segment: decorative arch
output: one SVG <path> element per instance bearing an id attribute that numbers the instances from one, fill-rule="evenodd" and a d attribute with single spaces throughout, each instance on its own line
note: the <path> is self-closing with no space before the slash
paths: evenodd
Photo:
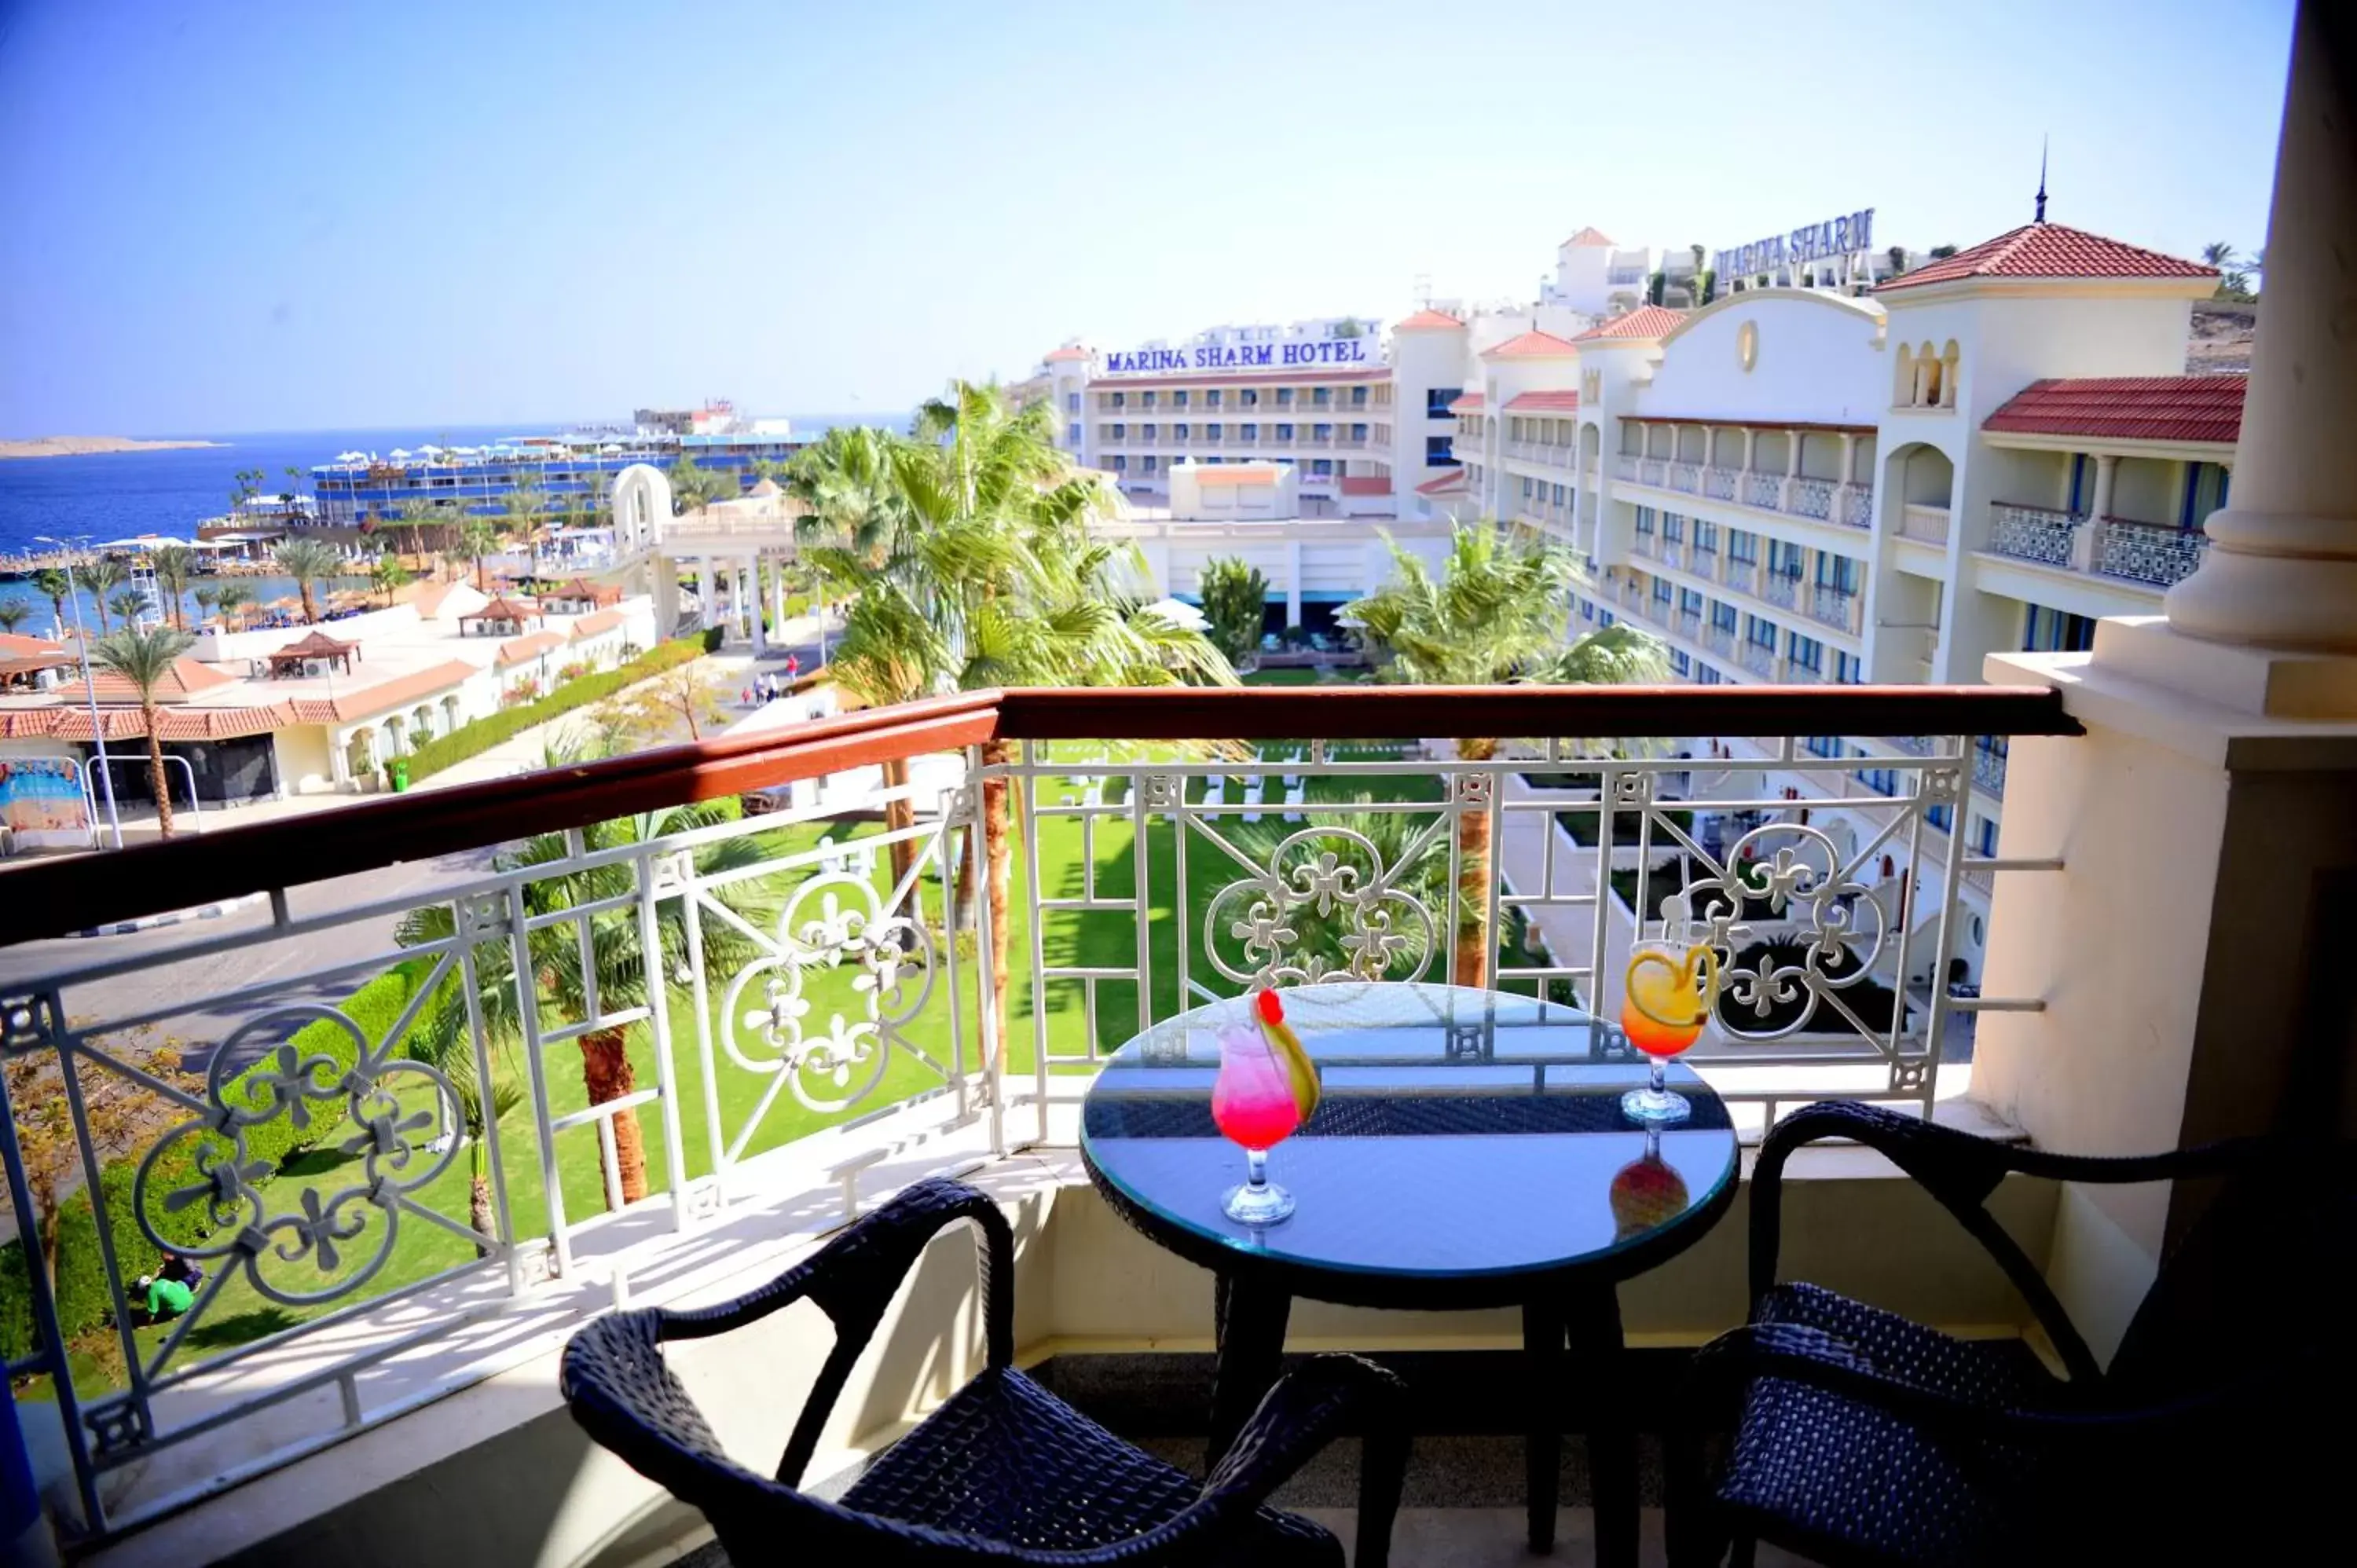
<path id="1" fill-rule="evenodd" d="M 618 553 L 625 553 L 652 548 L 674 514 L 671 484 L 663 472 L 647 464 L 632 464 L 620 470 L 613 479 L 609 502 Z"/>
<path id="2" fill-rule="evenodd" d="M 1925 407 L 1937 406 L 1941 398 L 1940 362 L 1932 342 L 1925 340 L 1917 348 L 1917 374 L 1915 405 Z"/>
<path id="3" fill-rule="evenodd" d="M 1894 406 L 1904 407 L 1914 406 L 1917 393 L 1916 378 L 1916 360 L 1912 349 L 1903 342 L 1898 349 L 1893 398 Z"/>
<path id="4" fill-rule="evenodd" d="M 1956 339 L 1949 338 L 1942 349 L 1939 406 L 1952 408 L 1955 406 L 1961 354 L 1960 347 Z"/>

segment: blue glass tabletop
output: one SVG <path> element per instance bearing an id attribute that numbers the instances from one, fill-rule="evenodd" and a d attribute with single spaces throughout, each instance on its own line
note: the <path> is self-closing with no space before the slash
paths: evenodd
<path id="1" fill-rule="evenodd" d="M 1294 1194 L 1296 1212 L 1274 1226 L 1247 1228 L 1222 1212 L 1222 1195 L 1244 1176 L 1244 1152 L 1220 1134 L 1210 1110 L 1222 1027 L 1252 1025 L 1251 998 L 1224 999 L 1167 1020 L 1130 1041 L 1109 1060 L 1086 1098 L 1081 1147 L 1093 1173 L 1151 1230 L 1321 1272 L 1437 1281 L 1550 1273 L 1603 1264 L 1716 1219 L 1738 1171 L 1737 1140 L 1724 1105 L 1692 1071 L 1672 1061 L 1668 1082 L 1693 1104 L 1690 1119 L 1652 1135 L 1620 1112 L 1621 1093 L 1646 1083 L 1650 1066 L 1591 1015 L 1559 1004 L 1444 984 L 1344 983 L 1289 988 L 1281 993 L 1286 1015 L 1316 1063 L 1323 1091 L 1313 1117 L 1269 1154 L 1269 1177 Z"/>

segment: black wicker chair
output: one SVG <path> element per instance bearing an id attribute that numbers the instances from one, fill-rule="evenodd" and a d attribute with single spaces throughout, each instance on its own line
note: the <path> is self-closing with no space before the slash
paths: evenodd
<path id="1" fill-rule="evenodd" d="M 995 1201 L 962 1184 L 939 1178 L 916 1185 L 765 1288 L 732 1304 L 698 1311 L 640 1310 L 610 1314 L 578 1331 L 563 1356 L 563 1389 L 576 1420 L 601 1444 L 707 1516 L 734 1564 L 854 1563 L 865 1568 L 922 1564 L 1248 1564 L 1281 1568 L 1341 1568 L 1341 1544 L 1315 1522 L 1262 1506 L 1275 1487 L 1346 1427 L 1365 1433 L 1356 1557 L 1362 1568 L 1384 1563 L 1408 1448 L 1396 1380 L 1372 1364 L 1347 1356 L 1317 1356 L 1274 1387 L 1208 1481 L 1200 1485 L 1072 1411 L 1013 1367 L 1012 1231 Z M 832 1406 L 899 1285 L 933 1236 L 960 1219 L 978 1226 L 988 1368 L 881 1455 L 833 1503 L 797 1489 Z M 771 1479 L 730 1460 L 662 1357 L 663 1341 L 723 1334 L 807 1297 L 833 1319 L 837 1337 Z"/>
<path id="2" fill-rule="evenodd" d="M 1752 1321 L 1699 1352 L 1674 1434 L 1669 1466 L 1671 1562 L 1716 1563 L 1731 1542 L 1741 1563 L 1760 1540 L 1835 1565 L 2232 1562 L 2267 1538 L 2268 1493 L 2298 1496 L 2305 1476 L 2347 1474 L 2352 1369 L 2345 1326 L 2357 1272 L 2357 1198 L 2351 1148 L 2245 1139 L 2138 1159 L 2075 1158 L 1992 1142 L 1880 1107 L 1829 1101 L 1788 1115 L 1763 1140 L 1750 1194 Z M 2069 1378 L 2050 1376 L 2017 1344 L 1962 1341 L 1806 1283 L 1777 1284 L 1781 1169 L 1796 1147 L 1834 1137 L 1875 1147 L 1931 1192 L 1989 1251 L 2027 1301 Z M 2041 1274 L 1983 1205 L 2012 1172 L 2089 1184 L 2227 1177 L 2206 1211 L 2170 1251 L 2107 1369 L 2101 1368 Z M 1703 1462 L 1711 1434 L 1730 1436 L 1715 1477 Z"/>

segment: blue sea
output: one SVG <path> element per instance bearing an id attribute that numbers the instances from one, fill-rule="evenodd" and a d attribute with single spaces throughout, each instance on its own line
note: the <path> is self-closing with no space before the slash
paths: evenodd
<path id="1" fill-rule="evenodd" d="M 212 446 L 0 461 L 0 557 L 20 556 L 46 549 L 35 542 L 39 534 L 99 542 L 149 533 L 192 539 L 200 521 L 228 512 L 238 470 L 260 467 L 264 492 L 285 489 L 287 467 L 301 470 L 306 493 L 310 467 L 349 449 L 383 454 L 427 444 L 477 446 L 516 435 L 546 434 L 603 422 L 559 420 L 517 425 L 449 425 L 188 436 L 220 443 Z M 816 435 L 837 424 L 877 424 L 905 429 L 908 413 L 791 415 L 797 435 Z M 27 585 L 0 582 L 0 597 L 32 597 Z M 46 629 L 51 608 L 42 602 L 26 630 Z M 268 598 L 283 589 L 268 582 L 256 582 Z"/>

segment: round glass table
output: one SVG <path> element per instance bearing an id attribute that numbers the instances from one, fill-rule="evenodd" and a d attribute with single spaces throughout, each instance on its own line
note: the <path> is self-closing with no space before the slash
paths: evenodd
<path id="1" fill-rule="evenodd" d="M 1577 1351 L 1599 1421 L 1589 1432 L 1600 1562 L 1634 1562 L 1637 1523 L 1635 1444 L 1623 1385 L 1617 1283 L 1672 1258 L 1703 1236 L 1731 1204 L 1737 1186 L 1738 1143 L 1723 1102 L 1690 1070 L 1672 1061 L 1668 1078 L 1694 1107 L 1685 1122 L 1648 1131 L 1622 1114 L 1620 1095 L 1647 1080 L 1651 1064 L 1607 1023 L 1569 1006 L 1513 995 L 1423 983 L 1343 983 L 1286 988 L 1284 1011 L 1315 1062 L 1323 1091 L 1313 1117 L 1269 1154 L 1269 1177 L 1293 1193 L 1295 1212 L 1276 1224 L 1251 1228 L 1227 1218 L 1221 1198 L 1244 1174 L 1244 1154 L 1215 1127 L 1211 1108 L 1222 1027 L 1252 1025 L 1249 997 L 1214 1002 L 1157 1025 L 1112 1056 L 1085 1099 L 1081 1149 L 1092 1179 L 1115 1210 L 1154 1241 L 1213 1271 L 1219 1352 L 1211 1438 L 1214 1463 L 1276 1376 L 1292 1298 L 1420 1311 L 1521 1306 L 1533 1399 L 1528 1423 L 1531 1543 L 1535 1551 L 1553 1545 L 1566 1345 Z"/>

